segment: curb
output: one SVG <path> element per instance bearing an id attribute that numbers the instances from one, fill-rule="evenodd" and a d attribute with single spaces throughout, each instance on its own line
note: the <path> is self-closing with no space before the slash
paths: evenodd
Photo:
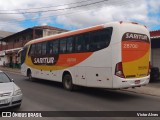
<path id="1" fill-rule="evenodd" d="M 147 93 L 143 92 L 140 92 L 128 90 L 121 90 L 124 91 L 133 93 L 146 95 L 157 97 L 160 97 L 160 95 L 152 94 Z"/>
<path id="2" fill-rule="evenodd" d="M 8 69 L 0 67 L 0 70 L 7 72 L 16 73 L 17 74 L 21 74 L 20 70 L 13 70 L 15 69 L 11 70 L 13 69 Z"/>
<path id="3" fill-rule="evenodd" d="M 160 83 L 155 83 L 157 84 L 153 83 L 154 84 L 150 83 L 148 85 L 133 89 L 129 88 L 130 89 L 125 89 L 122 91 L 128 91 L 129 92 L 142 94 L 147 95 L 158 97 L 160 97 L 160 93 L 159 89 L 160 87 Z"/>

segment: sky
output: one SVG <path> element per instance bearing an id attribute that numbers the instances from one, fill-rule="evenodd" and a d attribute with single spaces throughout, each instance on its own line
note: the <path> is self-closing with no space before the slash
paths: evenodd
<path id="1" fill-rule="evenodd" d="M 150 31 L 156 30 L 160 30 L 160 0 L 57 0 L 3 0 L 3 2 L 0 2 L 0 30 L 14 32 L 18 32 L 30 27 L 46 25 L 57 27 L 69 30 L 72 30 L 84 28 L 96 25 L 114 21 L 123 21 L 136 22 L 140 24 L 146 25 Z"/>

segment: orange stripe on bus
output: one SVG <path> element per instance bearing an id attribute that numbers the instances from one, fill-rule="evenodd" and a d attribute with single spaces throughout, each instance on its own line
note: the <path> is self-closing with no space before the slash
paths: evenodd
<path id="1" fill-rule="evenodd" d="M 86 53 L 82 53 L 68 54 L 62 54 L 60 55 L 57 63 L 56 62 L 56 66 L 66 66 L 70 67 L 78 64 L 86 59 L 93 54 L 93 52 L 90 52 Z"/>
<path id="2" fill-rule="evenodd" d="M 149 43 L 141 42 L 137 42 L 123 41 L 122 44 L 122 61 L 124 62 L 128 62 L 133 61 L 139 59 L 145 55 L 150 49 L 150 45 Z"/>
<path id="3" fill-rule="evenodd" d="M 83 53 L 67 54 L 61 54 L 60 53 L 59 58 L 56 64 L 54 65 L 36 65 L 32 63 L 31 57 L 26 57 L 26 63 L 29 67 L 39 70 L 49 71 L 50 70 L 60 70 L 68 68 L 78 64 L 82 62 L 92 55 L 94 53 L 92 52 L 86 52 L 88 53 Z"/>

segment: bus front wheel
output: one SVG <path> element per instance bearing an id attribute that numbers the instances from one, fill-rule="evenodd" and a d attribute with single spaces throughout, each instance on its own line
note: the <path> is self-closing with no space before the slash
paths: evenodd
<path id="1" fill-rule="evenodd" d="M 62 83 L 63 81 L 63 86 L 66 90 L 71 91 L 73 90 L 73 86 L 74 86 L 72 82 L 72 78 L 70 74 L 65 74 L 63 77 Z"/>
<path id="2" fill-rule="evenodd" d="M 28 70 L 27 73 L 28 78 L 31 82 L 33 80 L 32 75 L 32 74 L 31 70 Z"/>

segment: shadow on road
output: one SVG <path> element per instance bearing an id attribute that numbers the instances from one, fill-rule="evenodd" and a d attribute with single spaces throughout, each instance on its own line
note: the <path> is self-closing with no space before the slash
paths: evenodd
<path id="1" fill-rule="evenodd" d="M 160 79 L 156 80 L 150 80 L 150 84 L 155 83 L 160 83 Z"/>
<path id="2" fill-rule="evenodd" d="M 76 92 L 80 93 L 85 94 L 87 95 L 96 97 L 105 99 L 113 101 L 128 101 L 129 99 L 133 99 L 139 97 L 138 95 L 131 93 L 119 90 L 103 89 L 95 88 L 91 88 L 81 87 L 81 89 Z"/>
<path id="3" fill-rule="evenodd" d="M 34 78 L 32 81 L 26 78 L 25 81 L 30 82 L 36 84 L 46 85 L 49 86 L 53 87 L 54 86 L 56 88 L 63 88 L 63 87 L 62 83 L 58 82 L 52 81 L 41 79 Z"/>
<path id="4" fill-rule="evenodd" d="M 100 98 L 114 101 L 129 101 L 127 100 L 132 99 L 136 98 L 137 100 L 137 97 L 141 97 L 141 96 L 135 93 L 131 93 L 126 91 L 118 90 L 104 89 L 96 88 L 82 87 L 78 86 L 76 90 L 72 91 L 66 91 L 63 87 L 62 83 L 51 81 L 40 79 L 34 79 L 32 82 L 38 84 L 39 84 L 47 86 L 53 87 L 59 90 L 65 94 L 69 94 L 67 95 L 74 94 L 78 94 L 90 96 L 94 97 L 98 98 L 96 97 Z M 26 79 L 27 82 L 31 82 L 31 81 L 30 81 Z"/>

